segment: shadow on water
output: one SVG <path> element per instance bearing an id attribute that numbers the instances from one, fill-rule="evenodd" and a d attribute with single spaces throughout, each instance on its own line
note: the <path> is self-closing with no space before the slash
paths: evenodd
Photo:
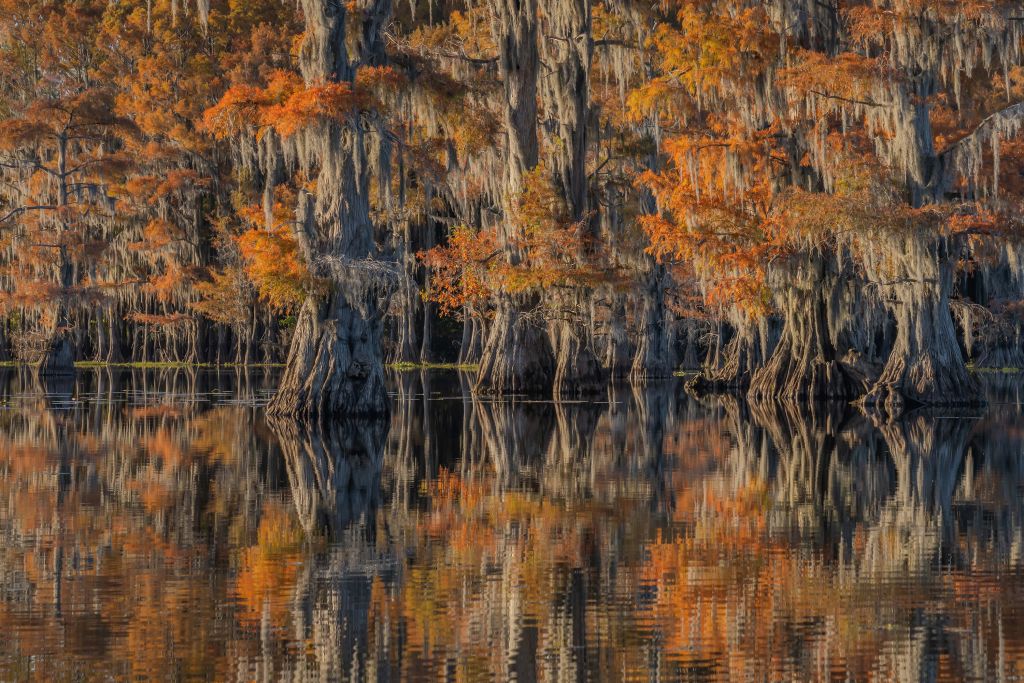
<path id="1" fill-rule="evenodd" d="M 25 372 L 0 376 L 0 679 L 133 678 L 344 680 L 510 679 L 859 680 L 1010 680 L 1024 661 L 1024 502 L 1024 434 L 1018 377 L 991 376 L 991 408 L 976 415 L 911 414 L 893 423 L 874 422 L 841 406 L 742 402 L 726 397 L 694 401 L 675 383 L 612 387 L 599 402 L 560 402 L 478 399 L 458 373 L 405 372 L 390 377 L 393 407 L 391 421 L 340 421 L 315 427 L 265 418 L 263 409 L 274 388 L 273 372 L 103 369 L 81 373 L 71 385 L 41 385 Z"/>

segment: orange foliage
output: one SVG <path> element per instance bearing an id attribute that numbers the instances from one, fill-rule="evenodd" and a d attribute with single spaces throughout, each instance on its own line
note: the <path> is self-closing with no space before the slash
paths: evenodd
<path id="1" fill-rule="evenodd" d="M 214 270 L 209 273 L 210 281 L 199 281 L 193 286 L 200 299 L 191 304 L 192 309 L 212 320 L 227 325 L 240 325 L 248 322 L 250 315 L 250 297 L 248 283 L 241 269 L 230 267 L 223 270 Z"/>
<path id="2" fill-rule="evenodd" d="M 366 67 L 359 70 L 353 83 L 335 82 L 319 85 L 305 86 L 299 76 L 291 71 L 277 70 L 268 77 L 266 86 L 261 88 L 250 85 L 237 85 L 227 90 L 218 102 L 207 110 L 203 117 L 205 128 L 219 138 L 233 137 L 245 131 L 272 128 L 283 137 L 289 137 L 306 127 L 321 121 L 343 122 L 357 112 L 382 105 L 379 96 L 398 86 L 400 78 L 391 67 Z"/>
<path id="3" fill-rule="evenodd" d="M 515 204 L 508 235 L 501 236 L 493 229 L 475 231 L 464 226 L 453 228 L 446 243 L 418 255 L 433 271 L 427 296 L 449 314 L 460 311 L 467 306 L 477 310 L 498 291 L 520 293 L 560 285 L 586 285 L 614 279 L 614 271 L 601 267 L 597 247 L 587 235 L 587 220 L 573 221 L 568 217 L 564 201 L 555 187 L 546 168 L 542 164 L 525 176 L 524 184 L 526 188 Z"/>
<path id="4" fill-rule="evenodd" d="M 289 227 L 281 226 L 269 230 L 261 229 L 249 229 L 236 240 L 246 264 L 246 272 L 257 288 L 262 298 L 275 309 L 284 311 L 292 309 L 304 300 L 306 294 L 314 285 L 312 277 L 301 259 L 295 239 Z"/>
<path id="5" fill-rule="evenodd" d="M 283 623 L 290 608 L 291 589 L 300 565 L 299 561 L 304 535 L 297 523 L 293 512 L 280 503 L 272 501 L 263 506 L 257 537 L 257 543 L 243 551 L 240 570 L 233 589 L 240 599 L 244 609 L 241 618 L 259 624 L 264 615 L 264 605 L 268 606 L 270 615 L 275 623 Z"/>
<path id="6" fill-rule="evenodd" d="M 464 307 L 482 308 L 493 294 L 489 266 L 500 252 L 494 231 L 476 231 L 464 226 L 457 226 L 449 233 L 446 245 L 437 247 L 418 255 L 431 270 L 430 286 L 426 294 L 429 299 L 439 304 L 445 314 L 452 315 L 461 312 Z"/>

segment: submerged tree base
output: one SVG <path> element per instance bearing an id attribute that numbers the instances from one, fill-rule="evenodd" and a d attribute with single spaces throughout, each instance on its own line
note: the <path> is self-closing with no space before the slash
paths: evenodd
<path id="1" fill-rule="evenodd" d="M 554 381 L 554 362 L 547 336 L 544 331 L 532 324 L 512 302 L 506 301 L 501 304 L 493 321 L 480 363 L 480 368 L 474 391 L 486 395 L 545 395 L 551 392 Z"/>
<path id="2" fill-rule="evenodd" d="M 553 387 L 554 396 L 591 396 L 605 392 L 609 381 L 609 374 L 602 366 L 593 350 L 587 343 L 581 330 L 575 329 L 571 323 L 559 322 L 551 326 L 550 333 L 555 346 L 556 363 Z"/>
<path id="3" fill-rule="evenodd" d="M 742 393 L 747 390 L 753 377 L 758 370 L 763 367 L 768 356 L 771 344 L 771 335 L 767 321 L 761 320 L 757 324 L 738 326 L 735 334 L 720 352 L 714 353 L 712 359 L 701 372 L 686 383 L 687 390 L 697 395 L 708 395 L 724 393 Z"/>
<path id="4" fill-rule="evenodd" d="M 41 377 L 50 377 L 69 376 L 74 374 L 75 366 L 75 346 L 69 332 L 65 331 L 59 331 L 48 340 L 42 359 L 37 369 L 37 374 Z"/>
<path id="5" fill-rule="evenodd" d="M 379 356 L 379 320 L 368 318 L 353 308 L 339 295 L 324 303 L 309 298 L 300 312 L 286 366 L 278 391 L 267 410 L 273 416 L 300 419 L 322 419 L 337 416 L 366 417 L 385 417 L 390 413 L 382 363 Z"/>
<path id="6" fill-rule="evenodd" d="M 896 417 L 911 409 L 923 406 L 944 407 L 978 407 L 986 404 L 979 382 L 966 368 L 959 358 L 950 363 L 942 363 L 940 359 L 931 354 L 924 354 L 908 361 L 902 359 L 890 360 L 882 374 L 868 393 L 859 402 L 869 412 L 880 412 Z"/>
<path id="7" fill-rule="evenodd" d="M 749 390 L 752 399 L 805 400 L 852 400 L 863 394 L 866 384 L 861 380 L 840 361 L 826 359 L 822 357 L 804 358 L 777 355 L 763 368 L 755 374 Z"/>

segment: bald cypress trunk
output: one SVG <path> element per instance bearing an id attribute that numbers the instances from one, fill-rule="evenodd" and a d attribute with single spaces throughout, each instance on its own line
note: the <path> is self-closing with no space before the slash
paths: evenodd
<path id="1" fill-rule="evenodd" d="M 551 146 L 556 184 L 565 202 L 571 220 L 581 224 L 586 235 L 594 238 L 595 219 L 589 213 L 590 207 L 586 164 L 589 136 L 590 102 L 590 76 L 593 54 L 590 0 L 548 0 L 541 7 L 545 16 L 545 30 L 541 32 L 544 55 L 553 72 L 542 81 L 541 97 L 546 115 L 555 122 L 551 132 L 558 137 Z M 577 289 L 570 293 L 560 291 L 551 296 L 550 304 L 557 310 L 548 328 L 556 365 L 554 376 L 554 395 L 559 396 L 593 394 L 605 391 L 609 375 L 598 358 L 594 346 L 593 324 L 585 298 L 593 293 Z M 587 258 L 584 247 L 578 255 L 582 262 Z"/>
<path id="2" fill-rule="evenodd" d="M 460 365 L 472 365 L 478 363 L 481 357 L 484 332 L 483 322 L 467 308 L 463 312 L 463 332 L 459 352 L 458 361 Z"/>
<path id="3" fill-rule="evenodd" d="M 544 330 L 533 320 L 522 312 L 524 307 L 521 301 L 506 296 L 499 300 L 498 308 L 492 321 L 486 343 L 480 361 L 479 373 L 475 388 L 478 393 L 491 394 L 536 394 L 549 391 L 553 384 L 554 364 L 549 342 Z"/>
<path id="4" fill-rule="evenodd" d="M 398 293 L 401 311 L 394 323 L 394 333 L 397 337 L 390 360 L 394 363 L 410 363 L 415 361 L 417 356 L 416 323 L 417 303 L 418 293 L 409 270 L 408 260 L 412 257 L 411 253 L 406 257 L 405 272 Z"/>
<path id="5" fill-rule="evenodd" d="M 76 349 L 75 341 L 70 329 L 70 322 L 68 306 L 66 299 L 74 283 L 75 270 L 67 245 L 61 244 L 58 248 L 58 280 L 61 290 L 55 309 L 53 324 L 37 371 L 40 377 L 73 375 Z M 58 185 L 57 202 L 59 208 L 65 209 L 69 204 L 68 139 L 66 131 L 61 133 L 57 150 L 58 156 L 56 177 Z M 63 228 L 67 232 L 70 228 L 64 223 Z"/>
<path id="6" fill-rule="evenodd" d="M 764 366 L 773 347 L 771 329 L 766 319 L 755 321 L 738 320 L 730 340 L 723 344 L 722 339 L 724 333 L 725 323 L 721 323 L 717 343 L 705 364 L 704 370 L 687 384 L 688 388 L 695 392 L 708 393 L 745 391 L 749 386 L 754 374 Z"/>
<path id="7" fill-rule="evenodd" d="M 880 376 L 864 399 L 865 405 L 883 409 L 891 415 L 897 415 L 909 406 L 920 405 L 952 406 L 979 405 L 983 400 L 979 383 L 967 370 L 950 311 L 950 295 L 956 258 L 951 249 L 955 244 L 951 239 L 914 232 L 904 236 L 900 243 L 891 245 L 899 253 L 898 268 L 889 282 L 876 277 L 885 304 L 895 319 L 897 333 L 893 348 Z"/>
<path id="8" fill-rule="evenodd" d="M 654 265 L 644 277 L 645 281 L 639 321 L 639 331 L 637 345 L 630 372 L 630 378 L 634 381 L 644 381 L 671 377 L 675 369 L 675 363 L 670 342 L 664 290 L 667 278 L 664 266 Z"/>
<path id="9" fill-rule="evenodd" d="M 499 225 L 499 236 L 506 260 L 512 265 L 522 264 L 524 257 L 516 243 L 520 230 L 513 219 L 518 200 L 522 193 L 525 174 L 537 166 L 538 160 L 537 117 L 538 37 L 538 0 L 489 0 L 493 36 L 499 48 L 499 73 L 504 89 L 504 127 L 507 141 L 504 198 L 505 218 Z M 550 392 L 554 378 L 553 360 L 543 328 L 523 313 L 539 304 L 536 296 L 519 296 L 504 292 L 498 295 L 497 309 L 483 349 L 475 390 L 482 393 L 518 393 L 541 394 Z"/>
<path id="10" fill-rule="evenodd" d="M 37 372 L 40 377 L 70 376 L 74 374 L 74 365 L 76 353 L 76 345 L 70 326 L 68 307 L 63 298 L 72 287 L 74 270 L 66 247 L 62 246 L 59 250 L 59 282 L 62 290 L 58 301 L 55 306 L 54 319 L 51 330 L 45 344 Z M 67 204 L 62 193 L 62 203 Z"/>
<path id="11" fill-rule="evenodd" d="M 593 337 L 584 325 L 564 320 L 556 320 L 549 325 L 549 334 L 555 359 L 554 390 L 555 396 L 581 396 L 603 392 L 607 384 L 607 373 L 599 361 L 593 347 Z"/>
<path id="12" fill-rule="evenodd" d="M 626 329 L 626 298 L 624 294 L 617 292 L 611 293 L 612 300 L 604 358 L 604 365 L 611 379 L 616 380 L 628 377 L 632 362 L 630 341 Z"/>
<path id="13" fill-rule="evenodd" d="M 782 335 L 767 363 L 754 373 L 749 391 L 751 398 L 813 399 L 854 399 L 863 393 L 864 385 L 841 361 L 829 325 L 829 312 L 836 289 L 838 275 L 822 254 L 805 253 L 792 256 L 789 263 L 776 267 L 771 279 L 777 280 L 777 307 L 783 318 Z"/>
<path id="14" fill-rule="evenodd" d="M 376 253 L 374 230 L 370 217 L 370 161 L 375 145 L 386 144 L 384 136 L 363 129 L 362 123 L 355 119 L 343 124 L 334 122 L 318 124 L 296 134 L 295 151 L 305 172 L 317 172 L 315 195 L 300 195 L 296 226 L 296 240 L 312 272 L 327 283 L 328 292 L 309 295 L 300 312 L 280 387 L 268 410 L 272 415 L 319 419 L 337 415 L 376 416 L 389 414 L 381 356 L 381 322 L 391 282 L 372 260 Z M 301 0 L 306 30 L 299 61 L 307 86 L 352 80 L 359 66 L 382 64 L 385 58 L 381 30 L 391 11 L 390 0 L 375 0 L 360 10 L 359 22 L 349 21 L 346 4 L 321 0 Z M 347 36 L 348 26 L 359 29 Z"/>

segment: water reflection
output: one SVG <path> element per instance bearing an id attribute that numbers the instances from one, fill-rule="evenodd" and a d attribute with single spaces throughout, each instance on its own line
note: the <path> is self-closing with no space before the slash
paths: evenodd
<path id="1" fill-rule="evenodd" d="M 475 399 L 463 376 L 408 373 L 392 377 L 392 422 L 344 421 L 316 428 L 266 419 L 262 412 L 274 381 L 271 373 L 103 370 L 80 374 L 73 386 L 48 387 L 16 372 L 0 378 L 0 680 L 126 679 L 275 680 L 921 680 L 1011 680 L 1024 674 L 1024 578 L 1022 560 L 1024 433 L 1017 381 L 1002 375 L 990 377 L 994 406 L 980 415 L 913 414 L 896 423 L 874 423 L 840 406 L 752 404 L 724 398 L 698 404 L 672 384 L 612 388 L 603 402 L 519 403 Z"/>

